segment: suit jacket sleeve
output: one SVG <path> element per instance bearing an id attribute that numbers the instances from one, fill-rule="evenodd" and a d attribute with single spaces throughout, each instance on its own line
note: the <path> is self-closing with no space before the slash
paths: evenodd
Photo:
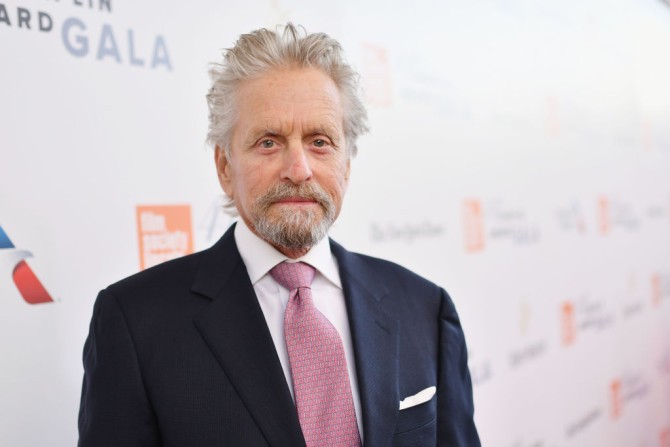
<path id="1" fill-rule="evenodd" d="M 441 288 L 441 304 L 439 328 L 440 332 L 439 374 L 440 380 L 438 386 L 438 417 L 437 430 L 438 446 L 449 446 L 480 447 L 480 442 L 474 422 L 474 409 L 472 387 L 467 361 L 467 351 L 464 334 L 454 304 L 445 291 Z"/>
<path id="2" fill-rule="evenodd" d="M 161 445 L 160 437 L 155 417 L 145 389 L 133 341 L 122 309 L 114 294 L 104 289 L 97 298 L 91 322 L 89 335 L 84 347 L 83 361 L 84 365 L 84 375 L 79 420 L 79 447 L 134 446 L 150 447 Z"/>

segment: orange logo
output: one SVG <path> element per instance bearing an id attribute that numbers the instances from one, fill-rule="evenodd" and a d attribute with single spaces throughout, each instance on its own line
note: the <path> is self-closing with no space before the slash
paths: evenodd
<path id="1" fill-rule="evenodd" d="M 189 205 L 167 205 L 165 206 L 137 206 L 136 211 L 138 230 L 140 257 L 140 268 L 145 269 L 161 263 L 193 252 L 193 240 L 191 218 L 191 210 Z"/>
<path id="2" fill-rule="evenodd" d="M 616 419 L 620 417 L 622 411 L 621 388 L 621 383 L 618 379 L 612 381 L 610 385 L 610 394 L 611 410 L 610 414 L 612 419 Z"/>
<path id="3" fill-rule="evenodd" d="M 464 200 L 463 207 L 463 214 L 464 234 L 465 248 L 467 252 L 472 252 L 483 251 L 485 243 L 484 234 L 484 221 L 481 201 L 474 199 Z"/>
<path id="4" fill-rule="evenodd" d="M 660 274 L 656 273 L 652 275 L 651 282 L 651 287 L 652 303 L 654 307 L 660 306 L 661 301 L 662 297 L 661 284 L 661 279 Z"/>
<path id="5" fill-rule="evenodd" d="M 604 196 L 600 196 L 598 203 L 598 215 L 599 227 L 603 235 L 609 234 L 610 229 L 610 205 L 609 200 Z"/>
<path id="6" fill-rule="evenodd" d="M 391 70 L 387 50 L 383 47 L 373 44 L 363 43 L 362 46 L 363 65 L 362 65 L 364 77 L 366 98 L 369 103 L 382 107 L 390 107 L 392 103 L 392 89 L 390 76 Z"/>
<path id="7" fill-rule="evenodd" d="M 659 446 L 662 447 L 670 447 L 670 428 L 665 428 L 660 432 L 659 439 Z"/>
<path id="8" fill-rule="evenodd" d="M 567 300 L 562 306 L 561 311 L 562 340 L 563 346 L 569 346 L 573 344 L 575 340 L 576 336 L 575 321 L 575 309 L 573 303 Z"/>

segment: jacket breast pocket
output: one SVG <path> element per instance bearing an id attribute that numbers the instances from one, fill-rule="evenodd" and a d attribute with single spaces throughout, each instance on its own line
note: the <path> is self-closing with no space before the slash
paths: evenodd
<path id="1" fill-rule="evenodd" d="M 400 409 L 394 433 L 394 439 L 417 432 L 430 431 L 432 426 L 433 438 L 435 437 L 435 425 L 437 412 L 436 405 L 436 399 L 434 398 L 424 403 L 401 410 Z"/>
<path id="2" fill-rule="evenodd" d="M 400 411 L 392 443 L 392 447 L 418 447 L 435 446 L 437 442 L 435 404 L 434 400 Z"/>

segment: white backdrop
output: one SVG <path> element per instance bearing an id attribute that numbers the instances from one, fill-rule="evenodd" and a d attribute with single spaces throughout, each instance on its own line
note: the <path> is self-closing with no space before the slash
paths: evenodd
<path id="1" fill-rule="evenodd" d="M 81 352 L 97 290 L 156 261 L 211 245 L 232 221 L 220 212 L 221 197 L 209 148 L 205 148 L 207 68 L 241 33 L 290 20 L 337 37 L 364 78 L 373 132 L 361 139 L 344 210 L 331 235 L 350 249 L 397 261 L 448 288 L 460 312 L 468 340 L 475 393 L 477 422 L 484 445 L 510 447 L 553 446 L 670 446 L 670 56 L 670 6 L 661 0 L 588 0 L 577 2 L 512 0 L 353 2 L 256 0 L 246 1 L 13 0 L 0 2 L 0 356 L 0 444 L 10 446 L 70 446 L 76 443 L 76 423 L 82 374 Z M 45 291 L 25 292 L 30 268 Z M 12 272 L 28 250 L 27 264 Z"/>

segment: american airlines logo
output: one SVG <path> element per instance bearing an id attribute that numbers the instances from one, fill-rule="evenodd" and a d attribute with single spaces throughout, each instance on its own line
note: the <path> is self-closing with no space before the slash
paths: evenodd
<path id="1" fill-rule="evenodd" d="M 1 226 L 0 229 L 0 275 L 5 275 L 10 273 L 17 289 L 25 301 L 30 304 L 40 304 L 54 301 L 25 260 L 27 258 L 32 257 L 32 253 L 26 250 L 17 249 L 11 241 Z"/>

